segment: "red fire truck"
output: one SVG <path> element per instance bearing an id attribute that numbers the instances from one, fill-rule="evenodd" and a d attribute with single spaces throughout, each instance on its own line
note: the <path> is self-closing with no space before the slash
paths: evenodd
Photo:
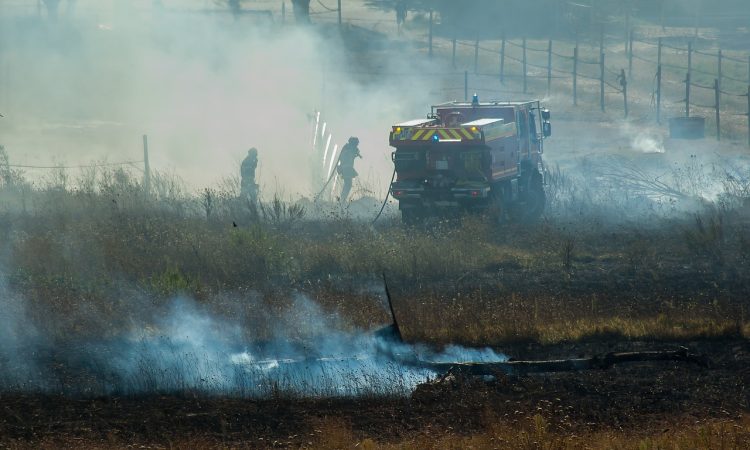
<path id="1" fill-rule="evenodd" d="M 530 222 L 538 219 L 543 212 L 545 204 L 543 155 L 545 138 L 551 135 L 550 113 L 537 101 L 515 102 L 480 102 L 475 94 L 471 102 L 451 102 L 433 106 L 427 118 L 400 123 L 393 126 L 390 135 L 390 145 L 396 149 L 392 154 L 396 176 L 390 188 L 391 195 L 398 200 L 403 222 L 410 224 L 419 223 L 429 217 L 444 217 L 469 212 L 485 213 L 497 221 L 508 220 Z"/>

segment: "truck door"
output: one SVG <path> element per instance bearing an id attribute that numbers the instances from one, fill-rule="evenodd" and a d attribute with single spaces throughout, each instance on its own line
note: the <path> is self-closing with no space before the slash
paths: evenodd
<path id="1" fill-rule="evenodd" d="M 530 127 L 529 123 L 528 110 L 519 108 L 517 111 L 516 124 L 517 122 L 517 134 L 519 141 L 519 159 L 521 160 L 530 158 L 531 147 L 530 136 Z"/>

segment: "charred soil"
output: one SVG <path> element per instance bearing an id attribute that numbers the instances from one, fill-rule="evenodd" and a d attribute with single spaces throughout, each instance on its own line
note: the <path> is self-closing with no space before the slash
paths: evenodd
<path id="1" fill-rule="evenodd" d="M 0 412 L 0 445 L 15 447 L 74 445 L 113 447 L 129 444 L 156 446 L 293 447 L 336 448 L 336 436 L 348 441 L 346 447 L 365 441 L 388 446 L 403 443 L 417 446 L 421 439 L 489 435 L 502 439 L 497 426 L 509 426 L 521 433 L 530 424 L 544 422 L 544 432 L 550 436 L 582 436 L 605 432 L 623 432 L 638 438 L 668 433 L 671 428 L 719 420 L 736 428 L 735 439 L 748 439 L 747 416 L 750 410 L 750 343 L 745 339 L 682 342 L 691 351 L 709 356 L 711 368 L 676 362 L 625 364 L 606 370 L 510 377 L 500 374 L 491 379 L 453 375 L 419 386 L 410 398 L 296 399 L 281 396 L 265 400 L 247 400 L 186 395 L 119 397 L 78 400 L 56 395 L 3 394 Z M 679 344 L 601 341 L 582 344 L 518 345 L 505 351 L 521 357 L 539 359 L 591 355 L 624 349 L 673 349 Z"/>

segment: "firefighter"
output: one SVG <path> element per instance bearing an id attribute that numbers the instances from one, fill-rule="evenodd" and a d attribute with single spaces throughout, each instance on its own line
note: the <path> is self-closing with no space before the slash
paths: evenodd
<path id="1" fill-rule="evenodd" d="M 241 179 L 241 196 L 246 199 L 254 203 L 257 201 L 258 193 L 258 186 L 255 180 L 255 174 L 258 163 L 258 150 L 254 147 L 248 150 L 248 154 L 242 162 L 240 171 Z"/>
<path id="2" fill-rule="evenodd" d="M 359 141 L 357 137 L 350 137 L 347 144 L 344 145 L 339 156 L 338 163 L 336 170 L 343 180 L 343 184 L 339 202 L 343 203 L 347 200 L 352 186 L 353 179 L 359 175 L 354 168 L 354 162 L 357 157 L 361 158 L 361 156 L 358 146 Z"/>

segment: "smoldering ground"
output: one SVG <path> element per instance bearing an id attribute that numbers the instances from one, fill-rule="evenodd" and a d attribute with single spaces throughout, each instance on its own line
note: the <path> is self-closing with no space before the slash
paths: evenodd
<path id="1" fill-rule="evenodd" d="M 26 316 L 23 297 L 12 292 L 3 285 L 0 300 L 0 384 L 0 389 L 9 392 L 42 392 L 78 396 L 127 395 L 155 393 L 192 393 L 260 398 L 276 395 L 293 395 L 297 397 L 328 397 L 374 395 L 408 395 L 417 385 L 438 376 L 434 371 L 399 361 L 456 362 L 496 362 L 505 360 L 505 356 L 490 349 L 473 349 L 452 345 L 439 352 L 420 345 L 409 345 L 376 333 L 346 328 L 336 314 L 327 314 L 314 302 L 302 294 L 296 294 L 287 311 L 281 316 L 245 317 L 233 320 L 213 314 L 188 298 L 177 297 L 163 308 L 142 308 L 140 313 L 131 316 L 128 331 L 95 337 L 69 339 L 46 336 Z M 260 341 L 248 340 L 247 336 L 261 323 L 270 330 L 270 338 Z"/>

